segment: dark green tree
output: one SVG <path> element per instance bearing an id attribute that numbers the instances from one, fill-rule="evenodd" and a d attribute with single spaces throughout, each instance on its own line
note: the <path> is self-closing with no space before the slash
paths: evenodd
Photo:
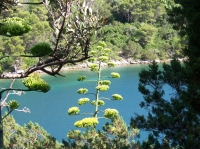
<path id="1" fill-rule="evenodd" d="M 176 60 L 171 61 L 171 65 L 164 64 L 162 72 L 155 63 L 155 62 L 149 66 L 149 70 L 144 70 L 139 74 L 140 76 L 139 90 L 144 96 L 145 101 L 141 103 L 141 107 L 147 108 L 149 112 L 147 116 L 137 116 L 131 120 L 132 124 L 137 126 L 142 129 L 152 132 L 147 141 L 142 143 L 141 148 L 161 148 L 196 149 L 200 148 L 200 136 L 199 117 L 200 107 L 199 88 L 200 90 L 199 81 L 199 59 L 200 55 L 199 48 L 200 48 L 199 35 L 200 31 L 199 26 L 200 13 L 198 9 L 200 6 L 200 2 L 192 0 L 176 0 L 172 1 L 164 1 L 170 17 L 170 22 L 172 22 L 175 29 L 179 30 L 180 35 L 186 38 L 187 44 L 183 51 L 183 56 L 187 58 L 182 64 Z M 163 87 L 169 87 L 170 85 L 172 93 L 169 93 L 170 97 L 169 99 L 164 99 L 164 91 Z"/>
<path id="2" fill-rule="evenodd" d="M 143 70 L 139 73 L 140 81 L 138 89 L 142 93 L 144 98 L 144 102 L 141 102 L 140 106 L 148 111 L 148 116 L 141 115 L 137 115 L 131 119 L 131 126 L 137 126 L 139 129 L 151 132 L 149 136 L 148 140 L 142 143 L 141 148 L 154 148 L 156 149 L 161 148 L 196 149 L 200 148 L 200 129 L 199 125 L 200 123 L 200 119 L 196 112 L 190 105 L 188 100 L 186 100 L 184 94 L 187 89 L 184 78 L 185 74 L 185 67 L 181 65 L 179 61 L 174 60 L 169 64 L 163 64 L 163 70 L 154 62 L 149 65 L 149 70 Z M 168 89 L 167 93 L 169 98 L 164 97 L 165 92 L 166 88 Z"/>
<path id="3" fill-rule="evenodd" d="M 200 61 L 199 62 L 200 52 L 199 50 L 200 46 L 200 41 L 199 43 L 200 34 L 199 36 L 200 31 L 199 27 L 200 23 L 199 21 L 200 17 L 200 12 L 198 8 L 200 7 L 200 2 L 198 1 L 190 0 L 192 1 L 186 0 L 175 0 L 172 9 L 168 9 L 168 12 L 170 16 L 170 20 L 173 24 L 175 29 L 179 30 L 179 31 L 182 36 L 186 36 L 186 37 L 188 41 L 187 46 L 185 47 L 183 55 L 187 57 L 187 61 L 185 62 L 186 72 L 187 76 L 186 74 L 187 93 L 185 94 L 185 98 L 186 98 L 190 101 L 192 106 L 199 112 L 200 112 L 200 96 L 199 92 L 200 88 L 199 78 L 200 72 L 200 65 L 199 67 Z"/>
<path id="4" fill-rule="evenodd" d="M 139 43 L 137 43 L 133 41 L 129 41 L 123 48 L 122 55 L 127 58 L 139 59 L 141 53 L 143 49 L 142 48 Z"/>

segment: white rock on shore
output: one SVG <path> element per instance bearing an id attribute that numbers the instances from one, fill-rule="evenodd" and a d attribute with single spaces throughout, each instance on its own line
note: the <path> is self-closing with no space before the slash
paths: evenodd
<path id="1" fill-rule="evenodd" d="M 128 59 L 124 59 L 120 60 L 114 60 L 110 61 L 112 62 L 116 65 L 123 65 L 138 64 L 148 64 L 152 62 L 150 61 L 145 61 L 135 60 L 135 61 Z M 68 70 L 79 69 L 88 68 L 89 65 L 93 63 L 87 61 L 86 62 L 76 65 L 70 66 L 66 66 L 61 69 L 64 71 Z M 173 59 L 168 59 L 164 61 L 157 59 L 154 61 L 158 63 L 164 62 L 168 62 L 172 60 Z M 102 61 L 101 66 L 107 66 L 107 63 L 103 63 Z M 185 59 L 179 59 L 179 61 L 183 61 Z"/>

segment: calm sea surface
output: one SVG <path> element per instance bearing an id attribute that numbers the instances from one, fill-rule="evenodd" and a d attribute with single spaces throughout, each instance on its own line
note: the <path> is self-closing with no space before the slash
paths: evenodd
<path id="1" fill-rule="evenodd" d="M 42 78 L 51 85 L 51 89 L 48 93 L 32 92 L 27 92 L 21 96 L 12 95 L 9 99 L 14 99 L 18 100 L 20 104 L 20 108 L 27 107 L 31 110 L 31 113 L 26 113 L 14 111 L 12 114 L 16 120 L 20 125 L 26 124 L 30 121 L 38 123 L 53 136 L 59 141 L 63 139 L 67 139 L 66 136 L 67 132 L 72 129 L 77 129 L 74 126 L 74 122 L 83 118 L 87 115 L 77 116 L 68 116 L 67 112 L 70 107 L 74 106 L 78 106 L 77 101 L 79 98 L 88 97 L 92 100 L 94 99 L 94 95 L 89 95 L 89 96 L 77 94 L 77 90 L 80 88 L 88 88 L 89 92 L 91 93 L 95 91 L 95 82 L 80 82 L 76 81 L 79 76 L 83 75 L 87 76 L 88 80 L 96 79 L 96 74 L 87 69 L 82 70 L 73 70 L 61 73 L 67 77 L 57 77 L 57 78 L 45 75 L 42 75 Z M 135 113 L 140 114 L 146 114 L 145 110 L 140 108 L 139 104 L 143 99 L 142 95 L 138 91 L 138 83 L 139 81 L 138 72 L 140 72 L 142 68 L 148 68 L 148 65 L 130 65 L 132 66 L 127 66 L 111 68 L 104 68 L 102 74 L 102 78 L 110 75 L 111 72 L 116 72 L 120 73 L 121 77 L 120 79 L 111 79 L 111 83 L 110 88 L 107 92 L 101 92 L 100 97 L 104 97 L 111 98 L 111 95 L 117 93 L 123 96 L 123 101 L 105 101 L 105 106 L 99 108 L 103 110 L 106 108 L 116 108 L 129 126 L 131 116 L 135 116 Z M 93 112 L 95 107 L 89 104 L 80 107 L 81 112 Z M 109 120 L 100 119 L 99 122 L 98 129 L 101 129 L 104 123 Z M 17 80 L 14 86 L 17 87 L 23 87 L 21 80 Z M 10 86 L 9 85 L 8 81 L 3 80 L 0 87 Z M 101 114 L 98 115 L 101 116 Z"/>

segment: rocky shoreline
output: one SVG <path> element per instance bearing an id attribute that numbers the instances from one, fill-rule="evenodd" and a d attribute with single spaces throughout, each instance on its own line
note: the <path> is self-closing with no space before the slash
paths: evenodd
<path id="1" fill-rule="evenodd" d="M 146 64 L 148 64 L 152 62 L 153 61 L 145 61 L 135 60 L 135 61 L 128 59 L 124 59 L 120 60 L 114 60 L 110 61 L 113 62 L 116 66 L 131 65 Z M 64 71 L 69 70 L 74 70 L 79 69 L 88 68 L 88 67 L 91 63 L 87 61 L 76 65 L 70 66 L 65 66 L 61 69 Z M 173 59 L 169 59 L 165 60 L 155 60 L 155 62 L 160 63 L 169 62 Z M 103 66 L 107 66 L 107 64 L 105 63 L 100 64 Z M 178 59 L 179 61 L 183 61 L 185 59 Z"/>
<path id="2" fill-rule="evenodd" d="M 124 59 L 120 60 L 114 60 L 110 61 L 112 62 L 117 66 L 122 66 L 133 65 L 148 64 L 152 62 L 153 61 L 145 61 L 135 60 L 135 61 L 128 59 Z M 91 63 L 87 61 L 85 62 L 83 62 L 76 65 L 68 66 L 64 66 L 61 70 L 61 71 L 74 70 L 84 69 L 88 68 L 88 67 Z M 18 75 L 24 72 L 24 70 L 19 70 L 16 72 L 6 72 L 2 74 L 3 76 L 3 78 L 8 78 L 5 76 L 13 76 L 13 78 L 20 76 Z M 173 59 L 168 59 L 166 60 L 154 60 L 158 63 L 170 62 Z M 101 63 L 102 66 L 107 66 L 107 63 Z M 186 60 L 184 59 L 177 59 L 180 61 Z M 39 73 L 43 73 L 43 72 L 39 70 L 40 71 L 36 71 Z M 47 67 L 46 69 L 48 69 Z"/>

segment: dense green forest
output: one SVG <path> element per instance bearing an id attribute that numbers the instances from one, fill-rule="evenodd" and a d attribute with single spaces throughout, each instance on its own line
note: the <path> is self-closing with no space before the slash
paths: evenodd
<path id="1" fill-rule="evenodd" d="M 94 5 L 94 10 L 95 10 L 108 19 L 105 26 L 102 28 L 101 37 L 113 50 L 113 59 L 118 57 L 127 58 L 131 58 L 135 60 L 145 60 L 164 59 L 171 58 L 176 55 L 182 58 L 181 51 L 184 45 L 184 38 L 181 38 L 173 28 L 171 24 L 168 21 L 168 16 L 166 12 L 164 3 L 158 0 L 137 0 L 139 1 L 131 0 L 122 0 L 124 1 L 116 0 L 111 1 L 107 0 L 100 1 L 96 1 Z"/>
<path id="2" fill-rule="evenodd" d="M 111 1 L 107 0 L 103 0 L 99 1 L 95 1 L 92 7 L 95 14 L 104 18 L 104 26 L 98 34 L 93 40 L 95 44 L 96 39 L 105 41 L 109 48 L 112 49 L 111 55 L 111 59 L 118 60 L 122 58 L 134 60 L 152 60 L 156 59 L 165 60 L 174 56 L 183 57 L 181 52 L 185 44 L 185 38 L 178 35 L 177 31 L 174 30 L 172 26 L 168 21 L 168 16 L 165 9 L 165 5 L 158 0 L 153 1 L 151 0 L 138 1 L 130 0 L 125 1 L 115 0 Z M 31 46 L 39 41 L 50 42 L 52 35 L 51 28 L 48 22 L 47 11 L 43 5 L 23 5 L 22 6 L 3 12 L 0 18 L 1 19 L 8 17 L 19 17 L 24 19 L 27 23 L 31 25 L 31 32 L 27 33 L 22 36 L 16 36 L 11 38 L 5 37 L 0 37 L 0 54 L 4 56 L 7 55 L 28 54 Z M 32 65 L 37 59 L 19 58 L 17 62 L 22 70 Z M 3 70 L 7 69 L 13 71 L 13 58 L 7 58 L 2 61 L 1 69 Z M 38 2 L 33 0 L 29 2 Z"/>
<path id="3" fill-rule="evenodd" d="M 46 17 L 47 12 L 44 7 L 45 6 L 39 5 L 34 6 L 30 5 L 24 5 L 20 7 L 18 7 L 15 9 L 11 9 L 2 13 L 1 18 L 2 19 L 6 18 L 7 17 L 16 17 L 23 18 L 27 23 L 31 25 L 31 32 L 27 33 L 22 36 L 16 36 L 9 38 L 10 37 L 1 36 L 0 39 L 0 43 L 1 47 L 0 48 L 1 56 L 12 55 L 24 54 L 29 53 L 29 51 L 30 47 L 34 44 L 38 42 L 44 41 L 49 41 L 50 39 L 51 33 L 51 29 L 49 24 L 47 21 L 47 15 Z M 27 58 L 18 58 L 17 60 L 11 57 L 10 58 L 4 59 L 1 63 L 2 70 L 8 69 L 7 70 L 15 71 L 13 67 L 13 62 L 16 63 L 16 62 L 20 65 L 21 69 L 24 69 L 32 65 L 36 62 L 36 58 L 31 59 Z"/>
<path id="4" fill-rule="evenodd" d="M 59 75 L 59 72 L 64 64 L 80 62 L 89 58 L 88 51 L 96 46 L 97 40 L 103 40 L 112 51 L 110 55 L 112 59 L 130 58 L 136 60 L 148 60 L 174 58 L 169 64 L 163 64 L 161 70 L 155 61 L 152 62 L 147 70 L 142 70 L 139 74 L 139 82 L 138 89 L 143 95 L 144 99 L 141 103 L 140 106 L 148 111 L 148 116 L 138 115 L 132 117 L 129 128 L 120 116 L 113 117 L 110 122 L 105 124 L 102 131 L 97 131 L 92 127 L 82 134 L 79 131 L 73 130 L 68 134 L 68 138 L 73 138 L 59 143 L 37 124 L 30 123 L 23 126 L 15 125 L 14 119 L 8 115 L 20 105 L 16 101 L 11 101 L 6 104 L 2 104 L 1 108 L 7 106 L 8 112 L 5 116 L 0 118 L 0 145 L 6 148 L 80 148 L 84 149 L 95 148 L 118 148 L 125 149 L 134 148 L 147 149 L 151 148 L 156 149 L 200 149 L 200 92 L 199 66 L 200 30 L 200 11 L 199 13 L 200 2 L 193 0 L 114 0 L 101 0 L 86 4 L 65 2 L 66 9 L 62 9 L 65 1 L 59 0 L 55 1 L 43 2 L 44 5 L 26 4 L 28 3 L 6 10 L 8 2 L 12 4 L 12 1 L 4 1 L 0 4 L 1 20 L 0 37 L 1 67 L 2 71 L 15 69 L 18 65 L 21 69 L 30 68 L 22 75 L 14 77 L 9 75 L 6 76 L 11 79 L 16 78 L 24 78 L 23 83 L 28 88 L 27 91 L 37 91 L 46 92 L 51 88 L 35 74 L 32 78 L 27 76 L 37 70 L 41 70 L 52 76 Z M 25 34 L 13 34 L 18 32 L 18 30 L 5 30 L 4 18 L 20 17 L 13 20 L 18 22 L 23 23 L 19 18 L 23 18 L 31 27 L 23 25 Z M 135 130 L 138 134 L 138 129 L 150 132 L 148 139 L 142 142 L 138 142 L 130 141 L 131 130 Z M 34 56 L 34 48 L 41 40 L 43 47 L 45 42 L 50 44 L 45 44 L 51 51 L 50 45 L 56 48 L 48 53 L 36 53 Z M 164 86 L 171 86 L 172 93 L 167 101 L 164 96 Z M 11 83 L 11 87 L 0 91 L 2 101 L 2 93 L 6 91 L 8 97 L 11 90 L 25 91 L 21 89 L 13 89 Z M 94 16 L 104 16 L 99 20 L 92 16 L 91 11 L 87 6 L 92 5 Z M 180 57 L 188 57 L 182 64 L 176 59 Z M 107 59 L 108 54 L 104 53 L 98 58 Z M 101 71 L 94 64 L 91 68 L 97 72 Z M 68 11 L 67 6 L 73 7 L 74 14 Z M 78 108 L 72 108 L 70 113 L 77 113 Z M 91 121 L 81 121 L 81 123 L 91 125 Z M 103 26 L 97 34 L 92 34 L 100 28 L 99 23 Z M 63 18 L 59 20 L 53 20 L 60 14 Z M 65 26 L 67 15 L 71 17 Z M 52 66 L 50 72 L 44 67 Z M 105 91 L 105 86 L 100 86 L 97 87 Z M 3 133 L 3 129 L 2 120 L 4 124 L 4 130 L 10 130 Z M 1 79 L 5 76 L 1 74 Z M 85 79 L 83 76 L 79 79 Z M 29 59 L 30 54 L 33 54 Z M 35 0 L 33 2 L 39 2 Z"/>

